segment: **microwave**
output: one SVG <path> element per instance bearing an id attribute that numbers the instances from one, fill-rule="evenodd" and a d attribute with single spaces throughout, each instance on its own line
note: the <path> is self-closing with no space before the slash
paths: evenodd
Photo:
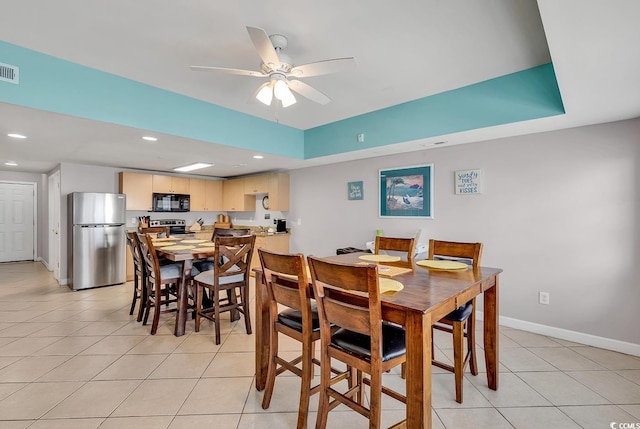
<path id="1" fill-rule="evenodd" d="M 152 212 L 190 212 L 190 195 L 176 194 L 153 193 L 153 197 Z"/>

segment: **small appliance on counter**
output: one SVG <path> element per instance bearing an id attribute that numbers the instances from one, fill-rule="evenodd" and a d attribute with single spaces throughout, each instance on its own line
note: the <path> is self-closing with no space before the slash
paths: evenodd
<path id="1" fill-rule="evenodd" d="M 276 224 L 276 233 L 285 233 L 287 232 L 286 219 L 275 219 L 274 221 Z"/>

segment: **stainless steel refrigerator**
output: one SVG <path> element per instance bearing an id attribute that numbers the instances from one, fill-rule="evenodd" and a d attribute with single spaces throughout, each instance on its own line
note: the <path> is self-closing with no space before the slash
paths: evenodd
<path id="1" fill-rule="evenodd" d="M 83 193 L 75 192 L 68 195 L 68 212 L 70 236 L 68 243 L 68 267 L 69 287 L 75 290 L 119 284 L 126 282 L 126 223 L 125 218 L 126 196 L 122 194 L 98 193 Z"/>

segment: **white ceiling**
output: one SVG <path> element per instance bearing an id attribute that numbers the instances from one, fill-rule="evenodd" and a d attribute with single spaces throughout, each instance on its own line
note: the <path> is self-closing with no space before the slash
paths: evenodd
<path id="1" fill-rule="evenodd" d="M 424 148 L 441 139 L 453 144 L 640 117 L 640 25 L 640 3 L 636 0 L 477 0 L 427 0 L 347 2 L 340 0 L 314 2 L 275 0 L 220 2 L 200 0 L 95 0 L 23 0 L 5 3 L 0 14 L 0 40 L 269 120 L 276 120 L 276 111 L 259 103 L 246 103 L 262 79 L 191 71 L 188 65 L 205 65 L 259 70 L 260 61 L 244 27 L 254 26 L 289 37 L 288 53 L 296 65 L 337 57 L 355 56 L 358 66 L 354 71 L 308 78 L 304 81 L 328 95 L 333 100 L 323 107 L 298 96 L 299 103 L 277 113 L 279 122 L 302 130 L 537 66 L 552 60 L 567 114 L 561 116 L 489 128 L 306 161 L 268 155 L 261 161 L 251 159 L 254 152 L 162 134 L 158 143 L 143 143 L 141 130 L 0 103 L 0 170 L 47 172 L 60 162 L 68 162 L 163 171 L 201 159 L 205 153 L 217 164 L 196 174 L 226 177 L 282 168 L 286 169 Z M 16 141 L 5 136 L 10 131 L 29 135 L 27 140 Z M 6 160 L 17 160 L 19 167 L 4 166 Z"/>

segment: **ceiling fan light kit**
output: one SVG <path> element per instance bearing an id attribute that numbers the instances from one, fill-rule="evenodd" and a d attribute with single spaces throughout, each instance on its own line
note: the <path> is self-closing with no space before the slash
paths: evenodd
<path id="1" fill-rule="evenodd" d="M 269 77 L 269 82 L 263 83 L 255 93 L 255 98 L 267 106 L 271 105 L 274 96 L 285 108 L 297 102 L 292 90 L 306 98 L 320 104 L 326 104 L 330 101 L 330 97 L 298 79 L 307 77 L 346 71 L 354 67 L 356 63 L 353 57 L 325 60 L 294 67 L 292 59 L 283 52 L 288 43 L 287 37 L 279 34 L 268 36 L 264 30 L 256 27 L 246 27 L 250 38 L 262 61 L 260 71 L 245 70 L 229 68 L 205 66 L 190 66 L 193 71 L 215 71 L 230 74 L 257 77 Z M 296 79 L 289 80 L 289 76 Z"/>

